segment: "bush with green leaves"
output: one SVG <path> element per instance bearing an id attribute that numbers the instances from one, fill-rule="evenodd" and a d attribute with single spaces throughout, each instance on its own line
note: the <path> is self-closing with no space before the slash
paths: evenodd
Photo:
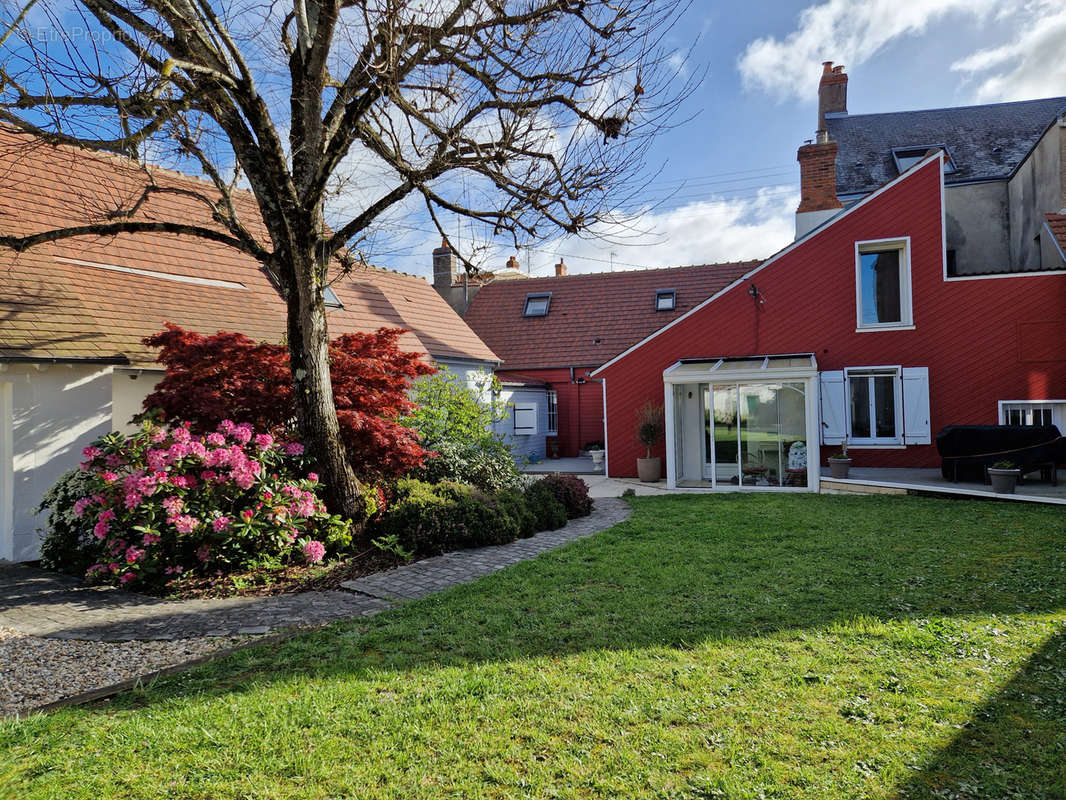
<path id="1" fill-rule="evenodd" d="M 419 433 L 423 447 L 433 453 L 420 467 L 407 475 L 432 484 L 448 481 L 467 484 L 486 492 L 494 493 L 518 487 L 520 478 L 511 450 L 499 435 L 492 431 L 492 426 L 506 417 L 506 407 L 497 400 L 499 386 L 493 377 L 485 375 L 471 386 L 445 368 L 440 368 L 437 374 L 421 378 L 413 385 L 412 399 L 418 408 L 402 422 Z"/>
<path id="2" fill-rule="evenodd" d="M 534 485 L 542 485 L 548 489 L 555 498 L 565 508 L 567 520 L 590 515 L 592 509 L 592 501 L 589 497 L 587 484 L 579 477 L 574 475 L 552 474 L 539 479 Z"/>
<path id="3" fill-rule="evenodd" d="M 565 526 L 567 522 L 567 509 L 559 500 L 551 488 L 540 480 L 527 486 L 524 493 L 527 504 L 535 518 L 535 526 L 537 530 L 554 530 Z"/>
<path id="4" fill-rule="evenodd" d="M 397 482 L 388 508 L 374 526 L 371 534 L 417 556 L 432 555 L 459 549 L 507 543 L 531 532 L 533 517 L 525 507 L 525 501 L 518 492 L 506 491 L 496 496 L 482 492 L 475 487 L 448 481 L 433 484 L 411 478 L 404 478 Z"/>

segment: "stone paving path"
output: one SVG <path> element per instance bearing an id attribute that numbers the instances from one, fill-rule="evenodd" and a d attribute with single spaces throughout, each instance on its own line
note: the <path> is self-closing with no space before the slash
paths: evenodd
<path id="1" fill-rule="evenodd" d="M 89 587 L 74 578 L 20 565 L 0 565 L 0 625 L 31 635 L 57 639 L 76 639 L 96 641 L 168 640 L 247 634 L 264 634 L 296 626 L 327 623 L 334 620 L 370 616 L 387 608 L 396 600 L 419 597 L 476 578 L 605 529 L 629 517 L 629 505 L 616 498 L 598 499 L 592 516 L 572 521 L 564 528 L 505 545 L 463 551 L 429 559 L 344 584 L 345 591 L 313 592 L 280 596 L 193 600 L 168 600 L 141 596 L 111 587 Z"/>

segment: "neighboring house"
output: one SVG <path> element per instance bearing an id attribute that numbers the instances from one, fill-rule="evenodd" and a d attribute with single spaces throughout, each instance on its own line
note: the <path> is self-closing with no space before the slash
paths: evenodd
<path id="1" fill-rule="evenodd" d="M 483 271 L 471 276 L 466 269 L 460 271 L 457 256 L 445 239 L 439 248 L 433 250 L 433 287 L 459 315 L 465 315 L 473 299 L 483 286 L 493 283 L 529 279 L 528 275 L 521 272 L 519 262 L 515 256 L 510 256 L 504 269 L 496 271 Z"/>
<path id="2" fill-rule="evenodd" d="M 633 436 L 637 410 L 648 400 L 664 402 L 667 433 L 658 454 L 665 458 L 669 483 L 677 487 L 818 490 L 818 466 L 845 441 L 857 466 L 926 467 L 940 464 L 932 437 L 946 424 L 1055 424 L 1066 429 L 1066 157 L 1066 98 L 941 111 L 845 117 L 846 75 L 828 65 L 820 91 L 819 137 L 799 150 L 802 201 L 797 214 L 797 241 L 591 374 L 605 385 L 608 475 L 633 477 L 641 448 Z M 806 469 L 799 468 L 798 450 L 806 450 Z"/>
<path id="3" fill-rule="evenodd" d="M 82 448 L 104 433 L 125 427 L 161 374 L 153 352 L 140 342 L 170 322 L 206 335 L 221 330 L 238 331 L 260 340 L 283 341 L 286 329 L 286 306 L 257 261 L 224 245 L 193 238 L 151 233 L 104 238 L 88 236 L 36 247 L 21 253 L 0 249 L 0 535 L 0 559 L 24 560 L 36 557 L 40 521 L 32 511 L 59 475 L 77 464 Z M 132 205 L 150 177 L 159 185 L 210 192 L 210 184 L 165 170 L 150 170 L 113 156 L 46 145 L 22 135 L 0 129 L 0 231 L 16 235 L 103 218 L 119 204 Z M 329 319 L 331 335 L 389 327 L 409 328 L 400 344 L 461 375 L 494 369 L 499 360 L 423 279 L 366 266 L 331 284 Z M 185 194 L 155 194 L 137 212 L 144 218 L 204 219 L 203 205 Z M 247 220 L 258 220 L 251 197 L 238 196 Z"/>
<path id="4" fill-rule="evenodd" d="M 589 443 L 604 441 L 603 393 L 599 380 L 589 377 L 592 371 L 657 329 L 675 319 L 755 266 L 758 261 L 621 272 L 567 275 L 565 263 L 557 264 L 555 277 L 491 282 L 480 287 L 466 314 L 465 321 L 503 361 L 496 375 L 506 385 L 522 385 L 527 395 L 542 386 L 543 401 L 529 395 L 516 400 L 510 426 L 527 438 L 517 448 L 517 455 L 545 454 L 545 437 L 556 437 L 560 456 L 574 457 Z"/>

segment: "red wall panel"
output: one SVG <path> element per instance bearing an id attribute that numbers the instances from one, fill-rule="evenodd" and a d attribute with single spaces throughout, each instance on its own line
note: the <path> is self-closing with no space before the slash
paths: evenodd
<path id="1" fill-rule="evenodd" d="M 603 441 L 603 403 L 602 384 L 597 380 L 591 380 L 587 377 L 591 367 L 574 368 L 574 380 L 571 380 L 571 371 L 567 368 L 543 369 L 525 369 L 520 371 L 520 375 L 529 381 L 544 382 L 558 393 L 558 435 L 561 457 L 575 457 L 583 445 L 591 441 Z"/>
<path id="2" fill-rule="evenodd" d="M 609 471 L 612 476 L 634 476 L 640 447 L 632 433 L 637 410 L 646 400 L 663 401 L 662 371 L 681 358 L 813 352 L 821 370 L 880 365 L 925 366 L 930 370 L 931 433 L 949 424 L 997 423 L 997 400 L 1066 398 L 1066 275 L 1052 275 L 954 281 L 943 280 L 940 172 L 935 162 L 915 171 L 709 304 L 598 374 L 606 379 Z M 910 237 L 914 330 L 856 332 L 855 241 Z M 934 445 L 892 450 L 852 450 L 856 466 L 936 466 L 940 463 Z M 761 304 L 748 294 L 751 284 L 758 288 Z"/>

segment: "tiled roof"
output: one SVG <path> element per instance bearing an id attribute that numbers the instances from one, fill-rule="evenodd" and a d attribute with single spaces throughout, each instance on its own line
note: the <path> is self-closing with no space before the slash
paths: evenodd
<path id="1" fill-rule="evenodd" d="M 1047 226 L 1054 236 L 1058 244 L 1059 249 L 1064 255 L 1066 259 L 1066 213 L 1052 214 L 1046 214 Z"/>
<path id="2" fill-rule="evenodd" d="M 829 137 L 838 144 L 837 167 L 837 192 L 842 196 L 869 192 L 898 176 L 898 172 L 892 152 L 894 148 L 946 147 L 956 171 L 945 175 L 946 183 L 1004 179 L 1010 176 L 1058 115 L 1066 111 L 1066 96 L 1046 99 L 966 107 L 859 115 L 828 115 L 826 121 Z"/>
<path id="3" fill-rule="evenodd" d="M 136 364 L 152 363 L 156 354 L 139 342 L 170 322 L 204 333 L 231 329 L 261 340 L 281 341 L 286 333 L 286 310 L 283 301 L 256 260 L 225 245 L 192 237 L 142 232 L 111 237 L 85 236 L 35 247 L 22 253 L 0 248 L 0 358 L 112 358 Z M 111 156 L 49 145 L 0 128 L 0 230 L 12 236 L 103 219 L 119 203 L 129 205 L 140 195 L 148 175 L 133 163 Z M 370 267 L 357 267 L 352 274 L 331 284 L 344 308 L 328 310 L 331 335 L 389 326 L 410 328 L 400 346 L 439 358 L 497 359 L 424 279 Z M 209 224 L 204 205 L 192 197 L 166 194 L 152 196 L 138 212 L 136 219 L 170 219 Z M 156 183 L 211 192 L 204 181 L 163 170 L 152 170 Z M 235 199 L 246 225 L 264 236 L 253 198 L 240 193 Z"/>
<path id="4" fill-rule="evenodd" d="M 570 366 L 598 366 L 649 335 L 753 269 L 759 261 L 645 270 L 586 274 L 493 283 L 481 288 L 466 314 L 466 322 L 503 361 L 504 369 L 515 370 Z M 551 292 L 549 313 L 542 317 L 523 317 L 526 294 Z M 661 289 L 677 290 L 675 311 L 655 311 L 655 292 Z"/>

